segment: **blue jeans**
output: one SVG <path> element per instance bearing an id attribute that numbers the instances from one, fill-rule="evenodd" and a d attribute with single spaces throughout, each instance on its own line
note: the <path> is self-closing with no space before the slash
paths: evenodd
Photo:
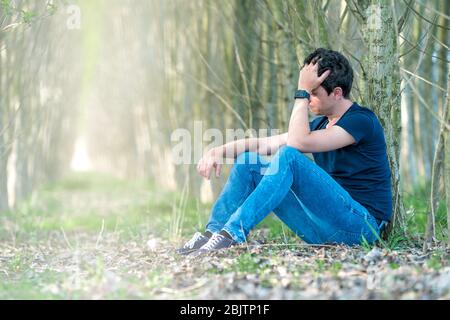
<path id="1" fill-rule="evenodd" d="M 368 243 L 372 243 L 379 239 L 380 227 L 374 217 L 329 175 L 322 169 L 298 150 L 288 146 L 284 146 L 276 153 L 270 162 L 254 152 L 246 152 L 239 155 L 235 161 L 228 180 L 213 207 L 206 230 L 213 233 L 223 230 L 230 234 L 234 240 L 241 243 L 246 241 L 247 236 L 252 229 L 268 215 L 273 212 L 298 236 L 306 242 L 311 244 L 340 243 L 351 245 L 361 244 L 363 236 Z"/>

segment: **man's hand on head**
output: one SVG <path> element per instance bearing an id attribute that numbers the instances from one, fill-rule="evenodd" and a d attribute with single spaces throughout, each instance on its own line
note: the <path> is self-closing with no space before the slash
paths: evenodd
<path id="1" fill-rule="evenodd" d="M 305 65 L 300 71 L 298 85 L 298 90 L 306 90 L 310 93 L 315 89 L 320 86 L 325 79 L 330 75 L 331 71 L 329 70 L 325 71 L 319 78 L 318 73 L 318 59 L 313 59 L 309 64 Z"/>

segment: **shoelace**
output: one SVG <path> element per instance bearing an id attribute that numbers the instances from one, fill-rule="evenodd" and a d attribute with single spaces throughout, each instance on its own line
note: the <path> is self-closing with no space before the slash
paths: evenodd
<path id="1" fill-rule="evenodd" d="M 184 248 L 188 249 L 186 248 L 192 249 L 197 241 L 199 239 L 203 236 L 202 235 L 200 232 L 196 232 L 192 238 L 184 245 Z"/>
<path id="2" fill-rule="evenodd" d="M 214 234 L 209 240 L 202 248 L 202 249 L 207 250 L 212 250 L 223 238 L 223 236 L 219 234 Z"/>

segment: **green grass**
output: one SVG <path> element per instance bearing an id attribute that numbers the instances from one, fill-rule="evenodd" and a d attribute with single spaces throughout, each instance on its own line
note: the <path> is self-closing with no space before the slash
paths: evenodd
<path id="1" fill-rule="evenodd" d="M 59 182 L 49 184 L 21 203 L 15 211 L 2 214 L 2 219 L 9 222 L 0 224 L 0 239 L 13 235 L 18 239 L 24 238 L 29 239 L 36 235 L 55 230 L 69 232 L 100 232 L 102 225 L 105 231 L 118 231 L 125 240 L 152 231 L 156 236 L 166 239 L 170 239 L 176 242 L 189 237 L 196 231 L 203 229 L 208 220 L 211 204 L 201 204 L 198 199 L 189 196 L 189 190 L 184 189 L 180 192 L 165 192 L 161 190 L 150 181 L 126 181 L 98 174 L 84 173 L 71 175 Z M 423 183 L 404 195 L 405 207 L 408 211 L 407 220 L 407 233 L 413 235 L 424 235 L 428 208 L 429 186 Z M 299 242 L 299 238 L 272 213 L 256 227 L 265 231 L 263 240 L 286 244 Z M 442 200 L 436 215 L 436 221 L 438 239 L 445 240 L 447 224 L 444 204 Z M 384 245 L 390 249 L 398 249 L 405 245 L 411 245 L 408 238 L 401 233 L 393 232 Z M 127 201 L 117 204 L 117 199 L 126 199 Z M 75 204 L 75 199 L 85 199 Z"/>
<path id="2" fill-rule="evenodd" d="M 59 282 L 64 278 L 63 274 L 52 271 L 46 271 L 39 274 L 25 273 L 20 276 L 8 277 L 3 276 L 0 280 L 0 300 L 13 300 L 17 299 L 30 300 L 59 299 L 67 298 L 64 293 L 51 290 L 50 284 L 55 284 Z"/>
<path id="3" fill-rule="evenodd" d="M 330 271 L 334 276 L 338 276 L 337 275 L 342 268 L 342 263 L 338 262 L 334 262 L 334 264 L 333 262 L 330 268 Z"/>
<path id="4" fill-rule="evenodd" d="M 435 270 L 439 270 L 443 267 L 448 265 L 450 261 L 450 256 L 446 250 L 444 249 L 440 249 L 442 250 L 435 250 L 431 253 L 429 258 L 427 259 L 426 263 L 428 267 Z"/>
<path id="5" fill-rule="evenodd" d="M 201 204 L 199 200 L 190 196 L 187 188 L 180 192 L 165 192 L 150 181 L 126 181 L 97 174 L 87 173 L 72 175 L 57 183 L 48 184 L 20 203 L 15 211 L 0 214 L 0 240 L 13 246 L 37 247 L 57 233 L 60 246 L 65 247 L 63 233 L 72 241 L 79 234 L 89 234 L 93 240 L 101 233 L 117 235 L 120 242 L 126 245 L 130 240 L 143 245 L 150 235 L 169 241 L 175 245 L 188 238 L 196 231 L 202 231 L 209 217 L 211 204 Z M 39 273 L 33 268 L 34 258 L 25 250 L 7 258 L 0 259 L 0 299 L 66 299 L 91 298 L 78 289 L 61 289 L 66 285 L 69 274 L 45 269 Z M 251 274 L 258 275 L 262 285 L 268 287 L 277 285 L 277 253 L 300 243 L 300 239 L 272 213 L 250 234 L 249 242 L 254 236 L 268 244 L 257 253 L 245 252 L 233 257 L 233 261 L 222 268 L 210 268 L 204 271 L 210 274 L 236 273 L 241 276 Z M 122 276 L 122 285 L 112 291 L 105 291 L 102 297 L 107 299 L 148 298 L 158 295 L 157 289 L 163 287 L 171 288 L 172 278 L 160 265 L 150 265 L 144 277 L 139 278 L 128 272 L 134 269 L 115 271 Z M 402 232 L 393 232 L 382 246 L 392 251 L 416 244 L 410 238 L 424 233 L 428 203 L 428 186 L 422 185 L 405 195 L 405 206 L 409 211 L 407 219 L 408 235 L 404 236 Z M 106 270 L 105 262 L 100 255 L 83 268 L 87 273 L 84 285 L 94 292 L 103 285 Z M 325 259 L 317 259 L 313 265 L 298 267 L 293 272 L 300 278 L 302 273 L 309 272 L 316 274 L 327 272 L 336 277 L 343 267 L 339 261 L 331 262 Z M 449 255 L 444 252 L 435 252 L 427 258 L 426 267 L 437 270 L 449 264 Z M 446 221 L 445 211 L 441 204 L 437 213 L 438 239 L 445 239 Z M 368 253 L 374 246 L 366 243 L 362 246 Z M 388 267 L 396 269 L 400 266 L 392 261 Z M 173 261 L 182 263 L 183 258 L 176 256 Z"/>
<path id="6" fill-rule="evenodd" d="M 33 194 L 30 198 L 21 202 L 13 212 L 2 213 L 1 219 L 8 222 L 0 224 L 0 239 L 11 238 L 13 233 L 16 240 L 28 240 L 35 235 L 45 234 L 51 231 L 80 232 L 100 232 L 102 225 L 105 231 L 118 231 L 126 240 L 150 231 L 157 236 L 167 239 L 172 237 L 170 233 L 178 232 L 184 236 L 190 235 L 197 227 L 206 224 L 207 214 L 207 206 L 200 204 L 197 200 L 184 196 L 184 205 L 178 213 L 183 219 L 183 224 L 176 226 L 176 230 L 171 230 L 174 206 L 183 195 L 176 192 L 165 192 L 159 189 L 150 182 L 145 181 L 129 182 L 94 174 L 79 174 L 70 176 L 58 183 L 49 184 Z"/>
<path id="7" fill-rule="evenodd" d="M 397 269 L 401 266 L 400 265 L 394 262 L 390 262 L 392 263 L 389 263 L 389 267 L 393 270 Z"/>
<path id="8" fill-rule="evenodd" d="M 392 230 L 387 239 L 379 241 L 377 244 L 369 244 L 363 241 L 362 246 L 365 251 L 370 251 L 376 245 L 381 247 L 389 251 L 395 250 L 399 250 L 412 247 L 421 247 L 424 239 L 427 221 L 430 209 L 429 205 L 430 193 L 430 183 L 421 182 L 409 191 L 403 193 L 404 201 L 404 205 L 406 212 L 406 230 Z M 448 241 L 447 216 L 445 205 L 445 199 L 441 199 L 436 212 L 436 240 L 443 242 Z"/>
<path id="9" fill-rule="evenodd" d="M 136 185 L 135 182 L 118 178 L 112 176 L 99 173 L 89 172 L 83 172 L 81 173 L 70 173 L 61 180 L 49 183 L 42 188 L 43 191 L 82 191 L 87 192 L 100 190 L 109 191 L 121 190 L 127 187 L 131 187 Z M 145 185 L 152 186 L 152 181 L 141 181 L 137 183 L 142 186 Z"/>
<path id="10" fill-rule="evenodd" d="M 287 227 L 281 220 L 272 213 L 264 219 L 256 228 L 263 229 L 268 229 L 267 237 L 266 241 L 274 241 L 279 242 L 284 244 L 297 243 L 299 239 L 292 230 Z"/>
<path id="11" fill-rule="evenodd" d="M 239 256 L 234 266 L 234 270 L 239 271 L 237 272 L 248 274 L 246 273 L 253 274 L 257 272 L 262 268 L 264 268 L 264 266 L 259 264 L 259 259 L 255 259 L 255 254 L 245 253 L 240 255 Z"/>
<path id="12" fill-rule="evenodd" d="M 404 204 L 407 211 L 406 224 L 407 222 L 407 232 L 412 235 L 424 235 L 427 222 L 427 218 L 430 208 L 429 209 L 430 191 L 430 183 L 420 182 L 418 185 L 414 186 L 410 192 L 404 192 Z M 436 213 L 436 237 L 442 241 L 446 241 L 447 237 L 447 220 L 445 204 L 445 199 L 441 199 L 439 203 L 437 212 Z"/>

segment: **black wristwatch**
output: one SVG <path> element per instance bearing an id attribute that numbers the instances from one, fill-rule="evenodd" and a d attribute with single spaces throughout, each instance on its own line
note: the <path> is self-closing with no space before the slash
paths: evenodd
<path id="1" fill-rule="evenodd" d="M 310 94 L 305 90 L 298 90 L 295 92 L 294 99 L 301 99 L 305 98 L 309 100 L 307 101 L 310 101 Z"/>

